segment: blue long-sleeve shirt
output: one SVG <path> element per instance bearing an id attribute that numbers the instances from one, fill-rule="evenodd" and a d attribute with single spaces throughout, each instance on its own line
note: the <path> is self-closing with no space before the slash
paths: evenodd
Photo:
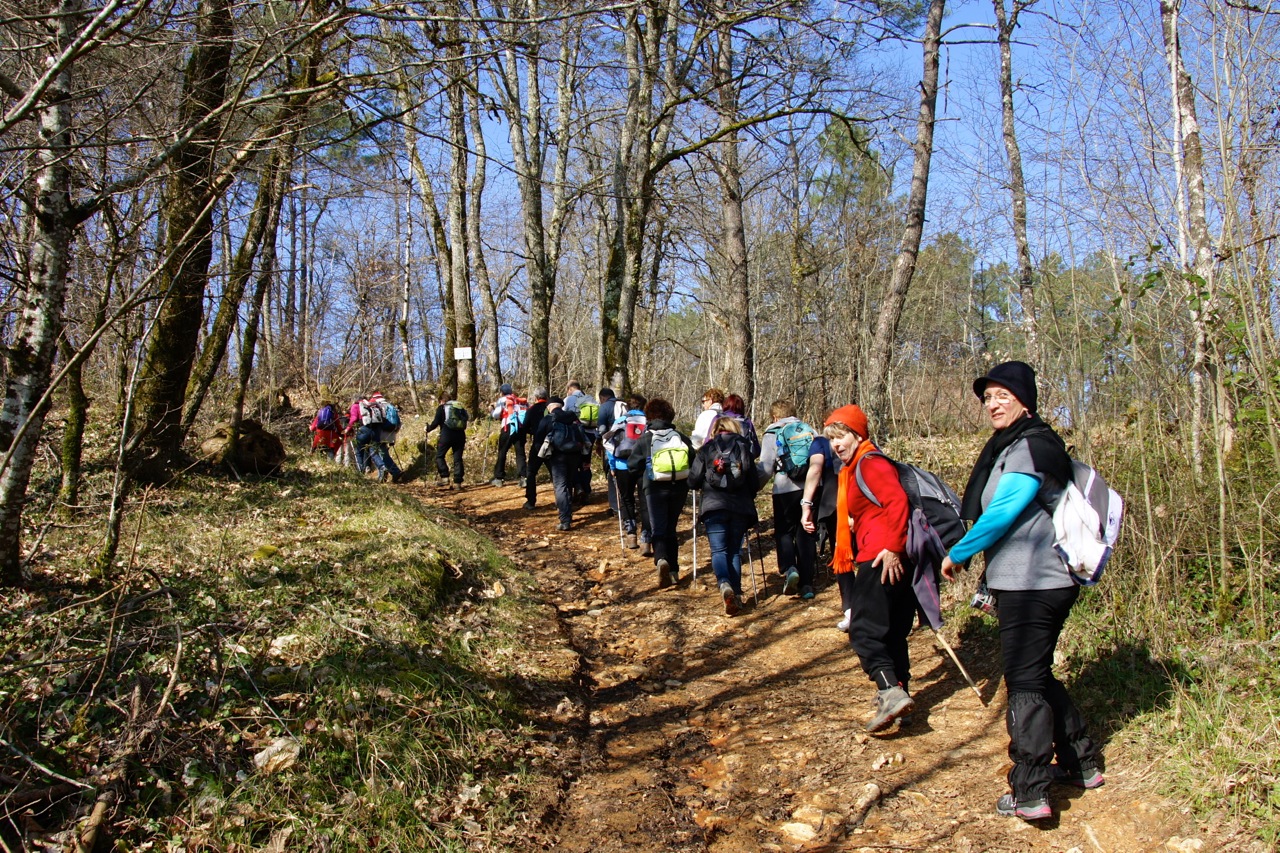
<path id="1" fill-rule="evenodd" d="M 954 563 L 962 563 L 995 543 L 1006 534 L 1016 520 L 1035 498 L 1040 488 L 1041 480 L 1037 476 L 1016 472 L 1006 472 L 998 481 L 992 500 L 965 536 L 950 549 L 949 556 Z"/>

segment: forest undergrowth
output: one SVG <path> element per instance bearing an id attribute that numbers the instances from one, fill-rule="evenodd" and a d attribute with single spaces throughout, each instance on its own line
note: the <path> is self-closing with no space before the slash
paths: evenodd
<path id="1" fill-rule="evenodd" d="M 518 627 L 529 601 L 512 592 L 523 585 L 510 565 L 462 522 L 389 488 L 374 488 L 319 457 L 305 458 L 278 478 L 244 481 L 196 473 L 167 488 L 139 494 L 130 516 L 126 546 L 110 579 L 91 576 L 101 519 L 89 516 L 45 536 L 29 588 L 3 592 L 0 663 L 0 774 L 10 794 L 1 798 L 6 849 L 75 849 L 72 825 L 84 833 L 99 801 L 111 819 L 110 838 L 120 849 L 217 850 L 434 850 L 474 848 L 475 839 L 518 830 L 524 778 L 521 708 L 529 699 L 516 693 Z"/>
<path id="2" fill-rule="evenodd" d="M 94 826 L 127 849 L 208 850 L 431 850 L 511 848 L 538 814 L 532 803 L 564 772 L 539 750 L 531 708 L 571 689 L 572 663 L 552 668 L 529 661 L 527 626 L 539 604 L 534 583 L 463 520 L 390 486 L 376 487 L 321 458 L 296 455 L 280 477 L 242 481 L 213 472 L 192 472 L 167 488 L 139 492 L 132 501 L 120 559 L 108 579 L 92 574 L 103 519 L 90 512 L 46 528 L 31 562 L 32 583 L 0 593 L 0 777 L 10 793 L 1 800 L 7 849 L 65 849 Z M 1225 527 L 1213 491 L 1194 487 L 1189 470 L 1143 471 L 1135 446 L 1095 444 L 1090 457 L 1128 499 L 1124 538 L 1101 586 L 1084 594 L 1059 647 L 1059 667 L 1095 728 L 1163 792 L 1207 818 L 1217 815 L 1251 827 L 1265 843 L 1280 843 L 1280 672 L 1277 668 L 1277 529 L 1242 467 Z M 961 488 L 981 438 L 888 441 L 886 451 L 934 470 Z M 28 515 L 37 529 L 52 520 L 53 471 Z"/>

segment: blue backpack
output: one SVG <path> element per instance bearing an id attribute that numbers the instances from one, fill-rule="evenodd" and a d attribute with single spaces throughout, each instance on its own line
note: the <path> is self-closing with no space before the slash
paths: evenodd
<path id="1" fill-rule="evenodd" d="M 398 431 L 401 425 L 401 419 L 397 408 L 391 403 L 384 399 L 380 404 L 383 414 L 383 422 L 381 427 L 383 432 L 390 433 Z"/>

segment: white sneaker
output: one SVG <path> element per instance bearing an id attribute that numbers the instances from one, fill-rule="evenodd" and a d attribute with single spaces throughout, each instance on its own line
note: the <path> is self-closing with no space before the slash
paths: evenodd
<path id="1" fill-rule="evenodd" d="M 843 632 L 848 633 L 850 629 L 851 619 L 851 609 L 849 609 L 844 611 L 844 617 L 841 621 L 837 623 L 837 629 Z"/>

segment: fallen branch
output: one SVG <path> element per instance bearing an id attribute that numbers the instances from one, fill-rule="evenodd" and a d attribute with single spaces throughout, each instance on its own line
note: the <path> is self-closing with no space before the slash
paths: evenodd
<path id="1" fill-rule="evenodd" d="M 5 739 L 0 738 L 0 744 L 38 771 L 51 778 L 86 790 L 94 788 L 92 786 L 67 777 L 42 764 Z"/>
<path id="2" fill-rule="evenodd" d="M 72 784 L 64 783 L 44 788 L 20 790 L 15 790 L 0 801 L 4 814 L 12 814 L 11 808 L 21 809 L 32 804 L 45 801 L 52 801 L 79 792 L 82 788 Z"/>

